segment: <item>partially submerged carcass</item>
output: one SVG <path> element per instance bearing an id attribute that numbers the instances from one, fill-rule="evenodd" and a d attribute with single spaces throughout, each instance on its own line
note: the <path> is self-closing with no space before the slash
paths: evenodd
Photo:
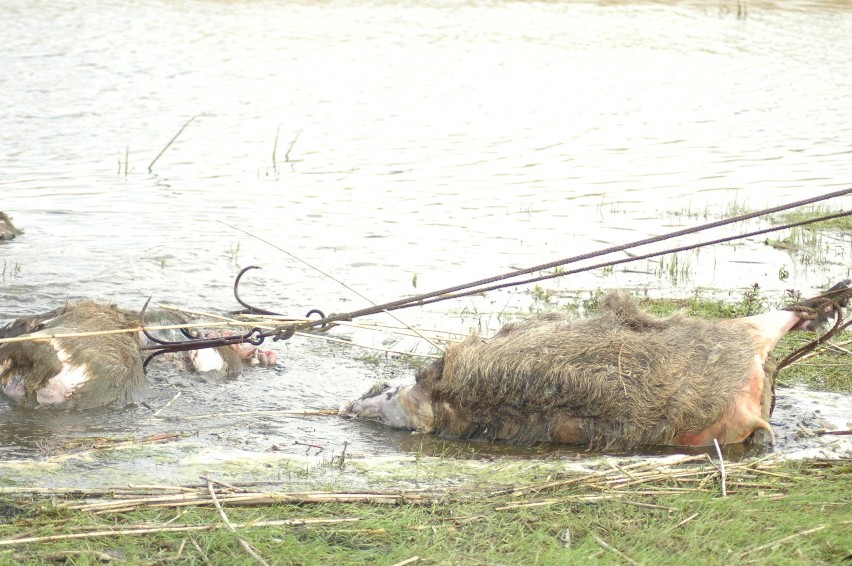
<path id="1" fill-rule="evenodd" d="M 703 320 L 680 315 L 660 319 L 640 310 L 625 291 L 609 293 L 599 316 L 578 322 L 560 314 L 545 314 L 504 326 L 490 341 L 474 335 L 448 348 L 442 358 L 419 372 L 413 385 L 379 384 L 358 399 L 341 406 L 340 416 L 375 420 L 394 427 L 429 432 L 452 438 L 498 440 L 521 444 L 552 442 L 613 449 L 632 449 L 648 445 L 676 445 L 699 446 L 744 442 L 763 430 L 771 441 L 775 438 L 768 420 L 773 407 L 775 365 L 769 354 L 787 330 L 811 327 L 832 308 L 822 300 L 800 302 L 802 308 L 728 320 Z M 839 301 L 848 299 L 848 280 L 832 289 Z"/>
<path id="2" fill-rule="evenodd" d="M 142 327 L 140 313 L 89 300 L 83 300 L 37 316 L 20 318 L 0 329 L 0 338 L 12 338 L 30 334 L 32 339 L 13 342 L 0 343 L 0 391 L 18 403 L 28 406 L 51 406 L 66 409 L 86 409 L 110 405 L 125 405 L 134 401 L 146 384 L 143 360 L 148 354 L 142 347 L 152 343 L 142 332 L 103 332 Z M 227 346 L 184 351 L 165 355 L 182 370 L 204 374 L 211 377 L 230 377 L 238 375 L 245 363 L 271 365 L 275 363 L 275 353 L 261 351 L 246 344 Z M 182 315 L 168 311 L 146 312 L 145 321 L 148 325 L 179 325 L 188 322 Z M 163 330 L 150 333 L 158 338 L 173 338 L 177 331 Z M 95 332 L 96 336 L 68 336 Z"/>
<path id="3" fill-rule="evenodd" d="M 11 240 L 24 232 L 16 228 L 12 222 L 11 218 L 4 212 L 0 210 L 0 241 L 5 240 Z"/>

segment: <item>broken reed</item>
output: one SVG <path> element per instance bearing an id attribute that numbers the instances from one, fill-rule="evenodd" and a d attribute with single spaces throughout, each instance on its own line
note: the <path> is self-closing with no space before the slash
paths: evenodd
<path id="1" fill-rule="evenodd" d="M 620 465 L 615 464 L 599 471 L 552 481 L 522 485 L 513 485 L 490 491 L 485 497 L 495 501 L 494 511 L 572 501 L 584 502 L 633 496 L 718 491 L 717 481 L 721 478 L 721 470 L 706 453 Z M 99 488 L 51 488 L 20 486 L 0 487 L 0 496 L 25 496 L 67 499 L 56 504 L 57 508 L 100 514 L 166 508 L 179 508 L 214 505 L 208 484 L 182 486 L 136 485 Z M 414 505 L 435 504 L 478 491 L 470 488 L 442 489 L 438 490 L 408 489 L 388 491 L 311 491 L 305 492 L 251 491 L 252 485 L 233 485 L 215 480 L 208 480 L 219 486 L 215 492 L 219 502 L 230 507 L 293 504 L 355 503 L 374 505 Z M 781 464 L 763 459 L 746 462 L 726 462 L 725 467 L 728 486 L 751 484 L 761 476 L 793 482 L 803 478 L 775 471 Z M 582 493 L 550 498 L 538 498 L 541 494 L 570 487 L 578 488 Z M 765 488 L 772 489 L 774 484 L 765 484 Z"/>
<path id="2" fill-rule="evenodd" d="M 545 563 L 596 562 L 608 553 L 625 563 L 679 564 L 686 559 L 724 563 L 776 563 L 793 549 L 802 551 L 796 565 L 842 558 L 850 516 L 841 510 L 849 503 L 842 480 L 852 460 L 785 462 L 768 458 L 746 462 L 725 462 L 728 497 L 720 497 L 721 469 L 708 454 L 635 460 L 611 458 L 599 460 L 586 474 L 567 470 L 558 462 L 543 468 L 496 464 L 466 469 L 464 484 L 429 489 L 388 489 L 292 491 L 274 488 L 290 481 L 250 481 L 235 485 L 206 476 L 189 485 L 137 485 L 84 489 L 51 489 L 22 486 L 0 488 L 0 504 L 7 522 L 0 522 L 0 559 L 38 565 L 53 559 L 112 560 L 251 564 L 320 563 L 334 556 L 339 564 L 410 564 L 423 559 L 431 563 L 526 563 L 538 557 Z M 740 528 L 729 517 L 746 512 L 758 531 L 739 539 Z M 446 470 L 442 458 L 436 470 Z M 788 506 L 798 512 L 784 515 Z"/>

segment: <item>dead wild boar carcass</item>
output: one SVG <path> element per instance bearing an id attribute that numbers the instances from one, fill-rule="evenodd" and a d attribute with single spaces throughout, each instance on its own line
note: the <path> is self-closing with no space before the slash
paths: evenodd
<path id="1" fill-rule="evenodd" d="M 814 315 L 782 310 L 745 318 L 711 321 L 678 315 L 661 319 L 641 311 L 624 291 L 609 293 L 599 316 L 579 322 L 558 314 L 545 314 L 503 327 L 491 340 L 474 335 L 448 348 L 443 357 L 418 373 L 414 384 L 392 386 L 380 383 L 357 400 L 342 405 L 340 416 L 376 420 L 394 427 L 424 431 L 452 438 L 499 440 L 522 444 L 549 442 L 628 450 L 646 445 L 712 445 L 714 438 L 721 443 L 740 443 L 760 430 L 775 440 L 768 420 L 771 412 L 775 369 L 769 354 L 787 330 L 807 327 Z M 833 288 L 848 292 L 849 280 Z"/>
<path id="2" fill-rule="evenodd" d="M 80 333 L 88 333 L 141 327 L 140 313 L 88 300 L 83 300 L 38 316 L 20 318 L 0 329 L 0 338 L 12 338 L 28 334 L 43 339 L 0 343 L 0 391 L 18 403 L 27 406 L 49 406 L 67 409 L 85 409 L 111 405 L 125 405 L 134 401 L 146 384 L 142 361 L 148 353 L 140 348 L 151 341 L 140 332 L 111 333 L 94 336 L 62 336 Z M 261 351 L 245 343 L 234 347 L 224 346 L 166 354 L 169 362 L 177 364 L 179 369 L 215 377 L 237 376 L 245 363 L 271 365 L 275 363 L 275 353 Z M 177 313 L 165 311 L 146 312 L 146 324 L 150 326 L 184 324 L 188 321 Z M 151 332 L 160 338 L 175 339 L 177 331 L 166 330 Z"/>

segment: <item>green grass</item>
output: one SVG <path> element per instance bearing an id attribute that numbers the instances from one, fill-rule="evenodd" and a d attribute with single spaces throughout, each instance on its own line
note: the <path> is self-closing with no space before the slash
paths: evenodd
<path id="1" fill-rule="evenodd" d="M 823 205 L 819 206 L 805 207 L 799 210 L 795 210 L 778 214 L 780 215 L 772 221 L 777 224 L 794 223 L 844 211 L 842 207 L 835 208 Z M 805 225 L 802 229 L 808 231 L 839 231 L 847 234 L 852 232 L 852 216 L 845 216 L 837 218 Z"/>
<path id="2" fill-rule="evenodd" d="M 839 563 L 852 552 L 852 496 L 849 479 L 852 468 L 849 461 L 785 463 L 770 470 L 728 463 L 727 496 L 721 497 L 719 473 L 709 464 L 689 464 L 680 468 L 702 470 L 693 480 L 670 479 L 617 489 L 575 482 L 536 492 L 494 495 L 498 490 L 584 477 L 566 470 L 564 462 L 551 460 L 523 463 L 464 466 L 463 486 L 434 493 L 426 504 L 406 503 L 387 505 L 361 503 L 283 504 L 252 506 L 224 505 L 231 523 L 302 519 L 356 519 L 345 523 L 238 528 L 236 534 L 224 530 L 220 516 L 214 508 L 154 509 L 98 514 L 61 508 L 66 497 L 34 499 L 24 494 L 0 496 L 0 539 L 179 525 L 211 525 L 209 530 L 136 536 L 116 534 L 69 540 L 33 542 L 14 546 L 0 546 L 0 564 L 42 564 L 65 560 L 69 564 L 97 564 L 108 556 L 134 564 L 256 564 L 237 539 L 245 539 L 269 564 L 395 564 L 419 556 L 418 564 L 679 564 L 800 564 Z M 456 478 L 462 463 L 429 457 L 416 464 L 426 476 Z M 392 480 L 376 487 L 398 492 Z"/>

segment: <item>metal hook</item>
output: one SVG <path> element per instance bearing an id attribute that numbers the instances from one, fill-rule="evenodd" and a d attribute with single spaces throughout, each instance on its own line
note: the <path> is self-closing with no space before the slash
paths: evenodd
<path id="1" fill-rule="evenodd" d="M 266 338 L 271 336 L 275 333 L 265 333 L 259 328 L 255 327 L 245 334 L 203 339 L 194 339 L 183 341 L 170 341 L 154 340 L 159 344 L 152 346 L 142 346 L 141 350 L 152 350 L 143 364 L 143 370 L 146 369 L 150 361 L 155 357 L 163 354 L 217 347 L 245 343 L 255 346 L 260 346 Z M 146 336 L 151 336 L 146 331 Z"/>
<path id="2" fill-rule="evenodd" d="M 275 316 L 283 316 L 281 314 L 271 311 L 254 307 L 250 305 L 241 299 L 238 292 L 238 286 L 243 275 L 248 271 L 254 269 L 261 269 L 261 267 L 252 265 L 244 268 L 238 273 L 234 283 L 234 296 L 238 303 L 245 307 L 245 311 L 236 311 L 236 313 L 243 314 L 259 314 Z"/>
<path id="3" fill-rule="evenodd" d="M 149 304 L 152 297 L 153 296 L 149 296 L 142 308 L 140 314 L 140 326 L 143 333 L 148 339 L 155 343 L 164 345 L 173 344 L 174 342 L 162 340 L 153 336 L 148 331 L 145 324 L 145 314 Z"/>
<path id="4" fill-rule="evenodd" d="M 262 267 L 253 265 L 243 268 L 238 274 L 234 283 L 234 294 L 236 301 L 246 309 L 238 311 L 231 311 L 235 314 L 260 314 L 264 315 L 284 317 L 285 315 L 272 311 L 255 307 L 243 301 L 239 295 L 238 290 L 239 284 L 244 274 L 248 271 L 254 269 L 262 269 Z M 309 319 L 313 314 L 318 314 L 320 319 L 326 318 L 325 314 L 320 309 L 310 309 L 304 318 Z M 320 327 L 321 330 L 327 330 L 330 326 L 327 322 Z M 284 321 L 296 319 L 285 319 Z M 283 338 L 278 337 L 276 340 Z"/>
<path id="5" fill-rule="evenodd" d="M 220 336 L 213 338 L 206 338 L 200 339 L 192 337 L 184 327 L 179 330 L 189 339 L 176 341 L 160 339 L 149 332 L 145 324 L 145 316 L 151 297 L 145 303 L 140 313 L 140 326 L 143 333 L 154 344 L 142 346 L 141 349 L 145 351 L 152 351 L 143 364 L 144 370 L 154 357 L 167 353 L 195 350 L 246 343 L 256 346 L 260 346 L 266 338 L 275 333 L 264 333 L 259 327 L 254 327 L 244 334 L 238 334 L 230 336 Z"/>

